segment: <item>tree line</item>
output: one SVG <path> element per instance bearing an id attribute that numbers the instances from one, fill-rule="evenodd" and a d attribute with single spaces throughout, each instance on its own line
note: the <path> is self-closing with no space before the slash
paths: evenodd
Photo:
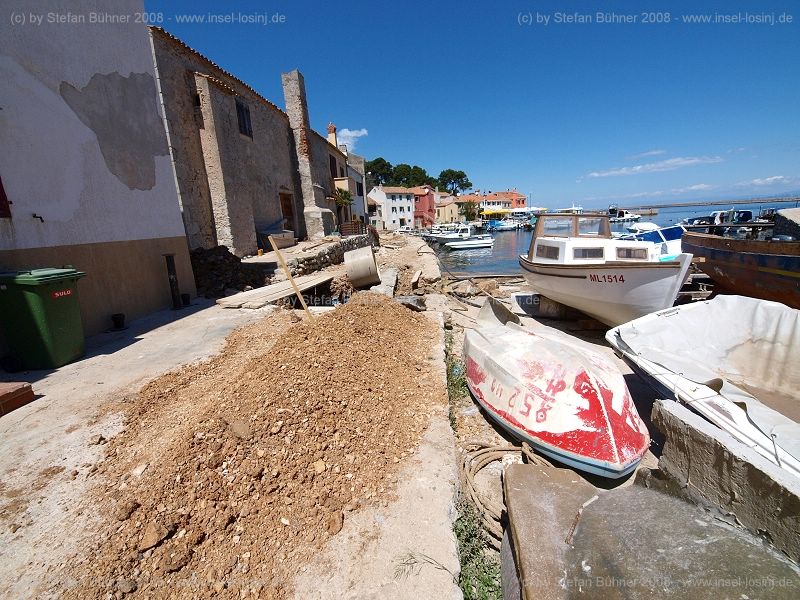
<path id="1" fill-rule="evenodd" d="M 427 185 L 448 191 L 452 194 L 471 189 L 472 184 L 463 170 L 446 169 L 440 172 L 438 178 L 429 175 L 425 169 L 416 165 L 411 165 L 404 163 L 393 165 L 381 157 L 365 162 L 368 189 L 378 185 L 412 187 Z"/>

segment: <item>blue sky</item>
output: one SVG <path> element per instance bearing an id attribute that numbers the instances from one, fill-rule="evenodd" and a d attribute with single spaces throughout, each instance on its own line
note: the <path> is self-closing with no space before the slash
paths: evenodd
<path id="1" fill-rule="evenodd" d="M 800 190 L 800 6 L 796 2 L 759 0 L 705 2 L 594 0 L 551 2 L 540 0 L 488 2 L 407 2 L 298 0 L 262 2 L 175 2 L 144 0 L 147 10 L 163 12 L 164 27 L 283 107 L 280 73 L 298 67 L 305 75 L 312 126 L 323 133 L 329 120 L 341 129 L 366 133 L 355 140 L 355 151 L 369 159 L 382 156 L 393 163 L 419 164 L 436 176 L 444 168 L 464 169 L 475 186 L 488 191 L 515 187 L 541 205 L 552 207 L 573 202 L 602 207 L 613 201 L 626 205 L 711 198 L 771 195 Z M 210 14 L 283 15 L 283 24 L 185 24 L 178 16 Z M 597 11 L 637 19 L 632 23 L 598 23 Z M 694 15 L 709 15 L 718 23 L 688 23 Z M 775 23 L 720 23 L 738 18 L 769 20 Z M 570 16 L 592 22 L 564 23 Z M 670 22 L 642 23 L 647 18 Z"/>

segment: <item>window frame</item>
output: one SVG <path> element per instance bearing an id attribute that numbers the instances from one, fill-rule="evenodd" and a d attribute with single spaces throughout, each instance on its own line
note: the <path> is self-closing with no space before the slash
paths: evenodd
<path id="1" fill-rule="evenodd" d="M 235 101 L 237 112 L 237 118 L 239 133 L 253 140 L 252 120 L 249 106 L 238 96 Z"/>

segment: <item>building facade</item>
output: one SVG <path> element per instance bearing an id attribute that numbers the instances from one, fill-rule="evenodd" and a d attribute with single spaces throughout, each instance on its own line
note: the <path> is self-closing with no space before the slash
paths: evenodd
<path id="1" fill-rule="evenodd" d="M 414 188 L 388 186 L 376 186 L 367 195 L 377 203 L 383 216 L 383 230 L 396 230 L 400 227 L 412 227 L 414 223 Z"/>
<path id="2" fill-rule="evenodd" d="M 333 198 L 337 179 L 347 178 L 347 155 L 310 127 L 303 76 L 297 71 L 282 74 L 286 113 L 245 83 L 161 28 L 149 27 L 164 109 L 183 219 L 190 248 L 208 248 L 223 244 L 238 256 L 253 255 L 269 233 L 291 232 L 297 238 L 318 238 L 333 232 L 342 216 Z"/>
<path id="3" fill-rule="evenodd" d="M 195 295 L 194 282 L 171 162 L 147 30 L 144 25 L 75 23 L 68 26 L 44 23 L 36 27 L 13 26 L 5 19 L 0 26 L 0 94 L 2 143 L 0 147 L 0 181 L 8 202 L 0 215 L 0 271 L 71 265 L 88 274 L 77 284 L 85 334 L 95 334 L 111 327 L 110 314 L 123 313 L 130 319 L 172 305 L 164 254 L 174 254 L 180 291 Z M 115 1 L 113 11 L 134 15 L 144 10 L 140 1 Z M 77 13 L 96 10 L 96 3 L 79 0 L 70 8 Z M 42 2 L 36 10 L 62 12 L 61 2 Z"/>
<path id="4" fill-rule="evenodd" d="M 413 188 L 414 200 L 414 226 L 417 228 L 429 228 L 434 224 L 436 217 L 436 210 L 435 206 L 436 190 L 428 185 Z"/>
<path id="5" fill-rule="evenodd" d="M 464 220 L 463 216 L 460 214 L 458 205 L 455 198 L 451 197 L 447 197 L 436 204 L 436 223 L 442 224 L 449 223 L 458 223 Z"/>

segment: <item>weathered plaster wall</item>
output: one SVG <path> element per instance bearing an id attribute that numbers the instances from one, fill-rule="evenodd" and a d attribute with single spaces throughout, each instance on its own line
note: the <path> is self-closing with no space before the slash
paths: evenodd
<path id="1" fill-rule="evenodd" d="M 302 236 L 302 210 L 292 134 L 287 116 L 247 87 L 161 30 L 150 29 L 165 108 L 187 234 L 191 248 L 225 244 L 239 256 L 256 253 L 256 230 L 280 231 L 283 219 L 279 194 L 291 194 L 294 202 L 294 229 Z M 253 134 L 251 138 L 239 132 L 236 104 L 237 97 L 249 108 Z"/>
<path id="2" fill-rule="evenodd" d="M 109 314 L 117 311 L 136 316 L 171 305 L 162 252 L 175 253 L 182 291 L 194 294 L 194 285 L 164 127 L 146 27 L 140 24 L 51 23 L 12 25 L 8 18 L 0 20 L 0 161 L 0 175 L 11 205 L 12 219 L 0 218 L 0 270 L 71 264 L 89 275 L 78 284 L 86 334 L 93 334 L 110 326 Z M 103 2 L 77 0 L 69 6 L 73 15 L 100 12 L 132 15 L 143 10 L 142 2 L 127 0 Z M 49 1 L 37 3 L 35 13 L 65 13 L 63 2 Z"/>

